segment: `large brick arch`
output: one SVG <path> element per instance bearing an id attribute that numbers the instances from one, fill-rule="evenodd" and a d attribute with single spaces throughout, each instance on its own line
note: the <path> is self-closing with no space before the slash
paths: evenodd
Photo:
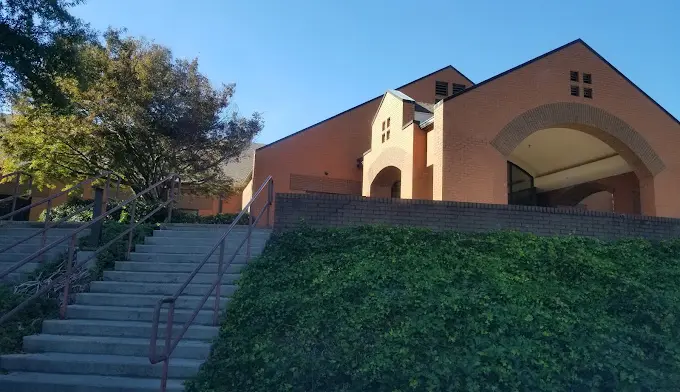
<path id="1" fill-rule="evenodd" d="M 504 156 L 509 156 L 516 147 L 527 137 L 537 131 L 548 128 L 561 127 L 576 129 L 590 134 L 608 144 L 620 154 L 635 170 L 636 174 L 641 177 L 653 176 L 664 170 L 665 166 L 662 160 L 642 136 L 635 129 L 619 118 L 600 108 L 585 104 L 569 102 L 560 102 L 542 105 L 529 110 L 516 117 L 505 126 L 490 143 Z"/>

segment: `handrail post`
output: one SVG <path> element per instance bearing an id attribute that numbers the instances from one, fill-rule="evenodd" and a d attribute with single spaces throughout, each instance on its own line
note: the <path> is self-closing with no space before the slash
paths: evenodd
<path id="1" fill-rule="evenodd" d="M 172 223 L 172 216 L 174 200 L 174 190 L 175 182 L 173 177 L 170 181 L 170 186 L 167 190 L 168 209 L 167 218 L 167 224 Z"/>
<path id="2" fill-rule="evenodd" d="M 170 356 L 170 351 L 172 340 L 172 332 L 174 319 L 174 315 L 175 301 L 169 303 L 167 320 L 164 353 L 163 367 L 161 381 L 161 392 L 166 392 L 167 386 L 168 372 Z"/>
<path id="3" fill-rule="evenodd" d="M 213 326 L 217 326 L 219 319 L 220 304 L 221 288 L 221 281 L 216 285 L 215 292 L 215 298 L 213 320 Z M 221 241 L 219 257 L 217 275 L 218 277 L 222 276 L 223 264 L 225 249 L 225 244 L 226 238 Z"/>
<path id="4" fill-rule="evenodd" d="M 51 221 L 51 215 L 52 201 L 51 199 L 47 201 L 46 211 L 44 229 L 42 236 L 41 244 L 41 248 L 44 248 L 46 244 L 47 238 L 47 234 L 49 229 L 49 225 Z M 41 257 L 41 263 L 44 263 L 45 259 L 45 255 L 44 253 Z"/>
<path id="5" fill-rule="evenodd" d="M 16 209 L 16 206 L 19 190 L 21 173 L 17 173 L 15 176 L 15 185 L 14 189 L 11 213 L 14 213 Z M 13 214 L 10 220 L 14 222 L 15 215 Z"/>
<path id="6" fill-rule="evenodd" d="M 270 219 L 271 212 L 271 208 L 273 201 L 274 194 L 273 189 L 274 191 L 273 184 L 273 177 L 269 182 L 268 186 L 268 190 L 267 201 L 268 205 L 267 207 L 266 224 L 267 228 L 271 228 L 271 217 Z"/>
<path id="7" fill-rule="evenodd" d="M 128 234 L 128 238 L 126 250 L 126 260 L 130 260 L 130 255 L 132 244 L 133 237 L 134 233 L 134 230 L 130 230 Z M 132 206 L 131 208 L 129 226 L 130 228 L 134 227 L 135 221 L 136 210 L 136 206 L 137 200 L 136 200 L 132 202 Z"/>
<path id="8" fill-rule="evenodd" d="M 94 193 L 93 220 L 94 220 L 101 216 L 103 212 L 102 209 L 104 196 L 103 195 L 103 189 L 99 187 L 94 187 Z M 102 224 L 103 222 L 100 220 L 94 224 L 91 228 L 90 237 L 90 246 L 94 247 L 98 246 L 101 238 Z"/>
<path id="9" fill-rule="evenodd" d="M 252 225 L 253 221 L 252 214 L 248 214 L 248 225 L 247 238 L 246 259 L 246 263 L 250 261 L 251 251 L 251 241 Z"/>
<path id="10" fill-rule="evenodd" d="M 60 318 L 64 320 L 66 316 L 69 298 L 70 283 L 71 277 L 73 260 L 75 252 L 76 240 L 76 235 L 72 234 L 69 245 L 65 277 L 66 281 L 64 287 L 63 296 L 63 300 L 60 311 Z"/>
<path id="11" fill-rule="evenodd" d="M 110 188 L 110 177 L 111 173 L 109 172 L 108 171 L 106 178 L 104 191 L 102 205 L 103 203 L 103 210 L 105 213 L 108 209 L 108 204 Z"/>

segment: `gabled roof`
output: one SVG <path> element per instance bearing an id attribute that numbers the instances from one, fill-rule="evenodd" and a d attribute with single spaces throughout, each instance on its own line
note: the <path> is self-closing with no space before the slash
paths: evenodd
<path id="1" fill-rule="evenodd" d="M 411 103 L 415 103 L 415 102 L 412 98 L 405 94 L 396 90 L 389 90 L 384 94 L 383 95 L 377 110 L 375 111 L 371 124 L 373 124 L 381 108 L 386 96 L 389 94 L 404 102 Z"/>
<path id="2" fill-rule="evenodd" d="M 311 129 L 325 122 L 333 119 L 344 114 L 383 97 L 384 93 L 378 96 L 353 107 L 335 115 L 289 135 L 261 147 L 256 150 L 262 150 L 301 133 Z M 451 65 L 447 65 L 449 66 L 444 67 L 419 78 L 394 89 L 399 90 L 442 71 L 449 69 L 453 70 L 464 78 L 473 85 L 475 84 L 466 76 Z"/>
<path id="3" fill-rule="evenodd" d="M 646 93 L 602 56 L 584 41 L 580 38 L 579 38 L 528 61 L 501 73 L 472 86 L 462 91 L 447 97 L 442 100 L 444 102 L 465 94 L 482 86 L 522 68 L 544 58 L 573 45 L 580 43 L 635 88 L 673 120 L 680 125 L 680 121 Z"/>

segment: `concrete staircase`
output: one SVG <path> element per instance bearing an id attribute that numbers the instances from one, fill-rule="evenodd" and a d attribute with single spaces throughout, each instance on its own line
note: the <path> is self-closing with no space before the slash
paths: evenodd
<path id="1" fill-rule="evenodd" d="M 0 227 L 0 249 L 3 248 L 42 230 L 44 226 L 43 223 L 31 222 L 9 222 L 3 221 Z M 0 272 L 5 271 L 13 265 L 27 257 L 41 248 L 42 235 L 40 234 L 4 252 L 0 253 Z M 49 229 L 45 244 L 49 244 L 69 234 L 82 224 L 80 223 L 64 223 L 57 228 Z M 36 258 L 8 275 L 3 281 L 10 282 L 19 280 L 34 270 L 40 265 L 41 259 Z M 50 261 L 67 252 L 69 242 L 65 241 L 45 253 L 44 261 Z M 77 235 L 81 237 L 88 234 L 90 230 L 85 230 Z"/>
<path id="2" fill-rule="evenodd" d="M 105 271 L 103 280 L 92 283 L 90 292 L 78 294 L 75 304 L 69 306 L 66 320 L 44 320 L 41 335 L 25 336 L 23 347 L 25 354 L 0 356 L 0 368 L 8 373 L 0 376 L 0 391 L 83 392 L 114 392 L 159 391 L 162 364 L 151 365 L 147 359 L 153 307 L 162 296 L 173 294 L 225 231 L 226 225 L 187 225 L 173 224 L 162 230 L 157 230 L 141 244 L 137 245 L 129 261 L 118 261 L 114 271 Z M 168 391 L 183 391 L 183 380 L 194 375 L 209 353 L 211 341 L 218 333 L 218 327 L 211 326 L 214 298 L 210 298 L 199 313 L 195 321 L 175 350 L 170 361 Z M 217 269 L 218 250 L 194 279 L 176 305 L 175 320 L 177 333 L 193 311 L 213 280 Z M 221 301 L 224 306 L 236 289 L 235 282 L 246 263 L 244 247 L 225 274 L 221 294 Z M 238 226 L 228 238 L 225 253 L 225 263 L 245 236 L 246 229 Z M 252 238 L 252 255 L 259 255 L 270 235 L 270 230 L 256 229 Z M 160 325 L 159 347 L 163 347 L 165 324 Z M 161 312 L 161 322 L 165 320 L 166 312 Z"/>

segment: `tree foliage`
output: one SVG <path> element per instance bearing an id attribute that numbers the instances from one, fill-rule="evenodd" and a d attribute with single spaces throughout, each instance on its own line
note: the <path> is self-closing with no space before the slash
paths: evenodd
<path id="1" fill-rule="evenodd" d="M 483 234 L 436 233 L 421 229 L 368 227 L 332 230 L 302 230 L 283 234 L 268 245 L 262 256 L 247 267 L 227 311 L 221 330 L 207 362 L 186 388 L 190 392 L 241 391 L 376 391 L 676 391 L 680 382 L 680 286 L 680 241 L 653 243 L 637 240 L 608 243 L 576 237 L 541 237 L 510 232 Z"/>
<path id="2" fill-rule="evenodd" d="M 8 94 L 22 88 L 30 91 L 35 102 L 47 103 L 60 109 L 67 105 L 66 97 L 56 83 L 56 77 L 61 76 L 78 77 L 81 73 L 78 58 L 79 47 L 86 42 L 91 42 L 94 36 L 83 22 L 69 14 L 68 9 L 83 0 L 0 0 L 0 102 L 7 98 Z"/>
<path id="3" fill-rule="evenodd" d="M 105 33 L 105 46 L 90 45 L 80 54 L 90 82 L 86 89 L 80 89 L 73 79 L 62 79 L 59 84 L 69 97 L 74 109 L 68 113 L 55 114 L 43 105 L 36 105 L 28 94 L 14 103 L 12 122 L 2 136 L 2 145 L 9 158 L 4 166 L 11 170 L 23 166 L 36 175 L 37 184 L 47 184 L 56 180 L 66 183 L 107 170 L 114 172 L 123 179 L 123 184 L 139 192 L 171 173 L 180 174 L 184 188 L 203 194 L 229 194 L 233 181 L 224 174 L 223 167 L 248 147 L 263 125 L 259 113 L 245 118 L 229 108 L 235 90 L 233 84 L 214 88 L 206 77 L 199 72 L 197 60 L 175 59 L 168 48 L 139 39 L 122 37 L 120 32 L 111 30 Z"/>

